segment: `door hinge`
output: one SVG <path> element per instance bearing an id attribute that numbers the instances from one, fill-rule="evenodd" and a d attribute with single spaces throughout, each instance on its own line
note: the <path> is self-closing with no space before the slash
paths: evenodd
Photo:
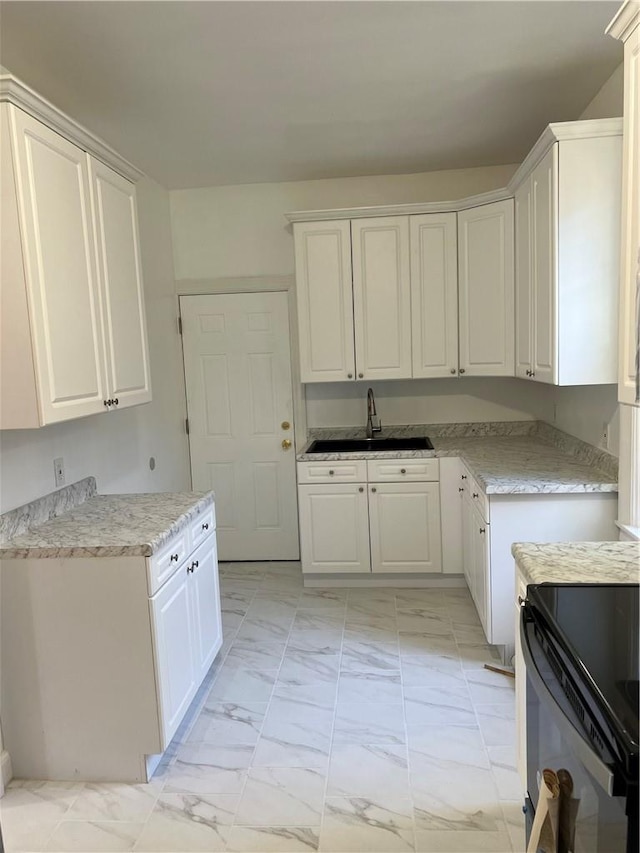
<path id="1" fill-rule="evenodd" d="M 189 420 L 187 417 L 185 420 L 185 426 L 186 434 L 189 435 L 190 433 L 190 429 Z"/>
<path id="2" fill-rule="evenodd" d="M 182 319 L 180 315 L 178 317 L 178 330 L 180 335 L 184 334 L 183 333 L 183 328 Z"/>

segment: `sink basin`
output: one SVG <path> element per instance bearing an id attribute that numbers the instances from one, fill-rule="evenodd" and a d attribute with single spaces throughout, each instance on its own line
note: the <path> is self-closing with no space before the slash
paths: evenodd
<path id="1" fill-rule="evenodd" d="M 309 453 L 355 452 L 372 451 L 434 450 L 430 438 L 421 436 L 419 437 L 389 438 L 355 439 L 323 439 L 315 440 L 305 452 Z"/>

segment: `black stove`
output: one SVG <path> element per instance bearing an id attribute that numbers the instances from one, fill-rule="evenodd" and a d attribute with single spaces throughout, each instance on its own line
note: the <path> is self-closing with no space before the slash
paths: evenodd
<path id="1" fill-rule="evenodd" d="M 572 776 L 580 803 L 574 832 L 579 846 L 562 849 L 634 853 L 638 852 L 639 692 L 639 586 L 635 584 L 545 584 L 528 586 L 521 624 L 522 649 L 526 664 L 528 809 L 536 807 L 542 769 L 567 769 Z"/>

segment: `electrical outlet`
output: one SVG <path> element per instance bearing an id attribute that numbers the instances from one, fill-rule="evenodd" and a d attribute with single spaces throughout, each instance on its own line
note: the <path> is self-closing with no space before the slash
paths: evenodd
<path id="1" fill-rule="evenodd" d="M 65 482 L 65 478 L 64 461 L 62 457 L 54 459 L 54 474 L 56 488 L 57 487 L 63 486 Z"/>

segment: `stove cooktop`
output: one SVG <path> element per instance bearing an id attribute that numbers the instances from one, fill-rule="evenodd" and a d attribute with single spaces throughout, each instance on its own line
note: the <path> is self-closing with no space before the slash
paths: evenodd
<path id="1" fill-rule="evenodd" d="M 631 584 L 542 584 L 529 587 L 528 596 L 531 602 L 542 614 L 551 630 L 577 665 L 592 694 L 613 725 L 632 751 L 638 753 L 639 721 L 639 586 Z"/>

